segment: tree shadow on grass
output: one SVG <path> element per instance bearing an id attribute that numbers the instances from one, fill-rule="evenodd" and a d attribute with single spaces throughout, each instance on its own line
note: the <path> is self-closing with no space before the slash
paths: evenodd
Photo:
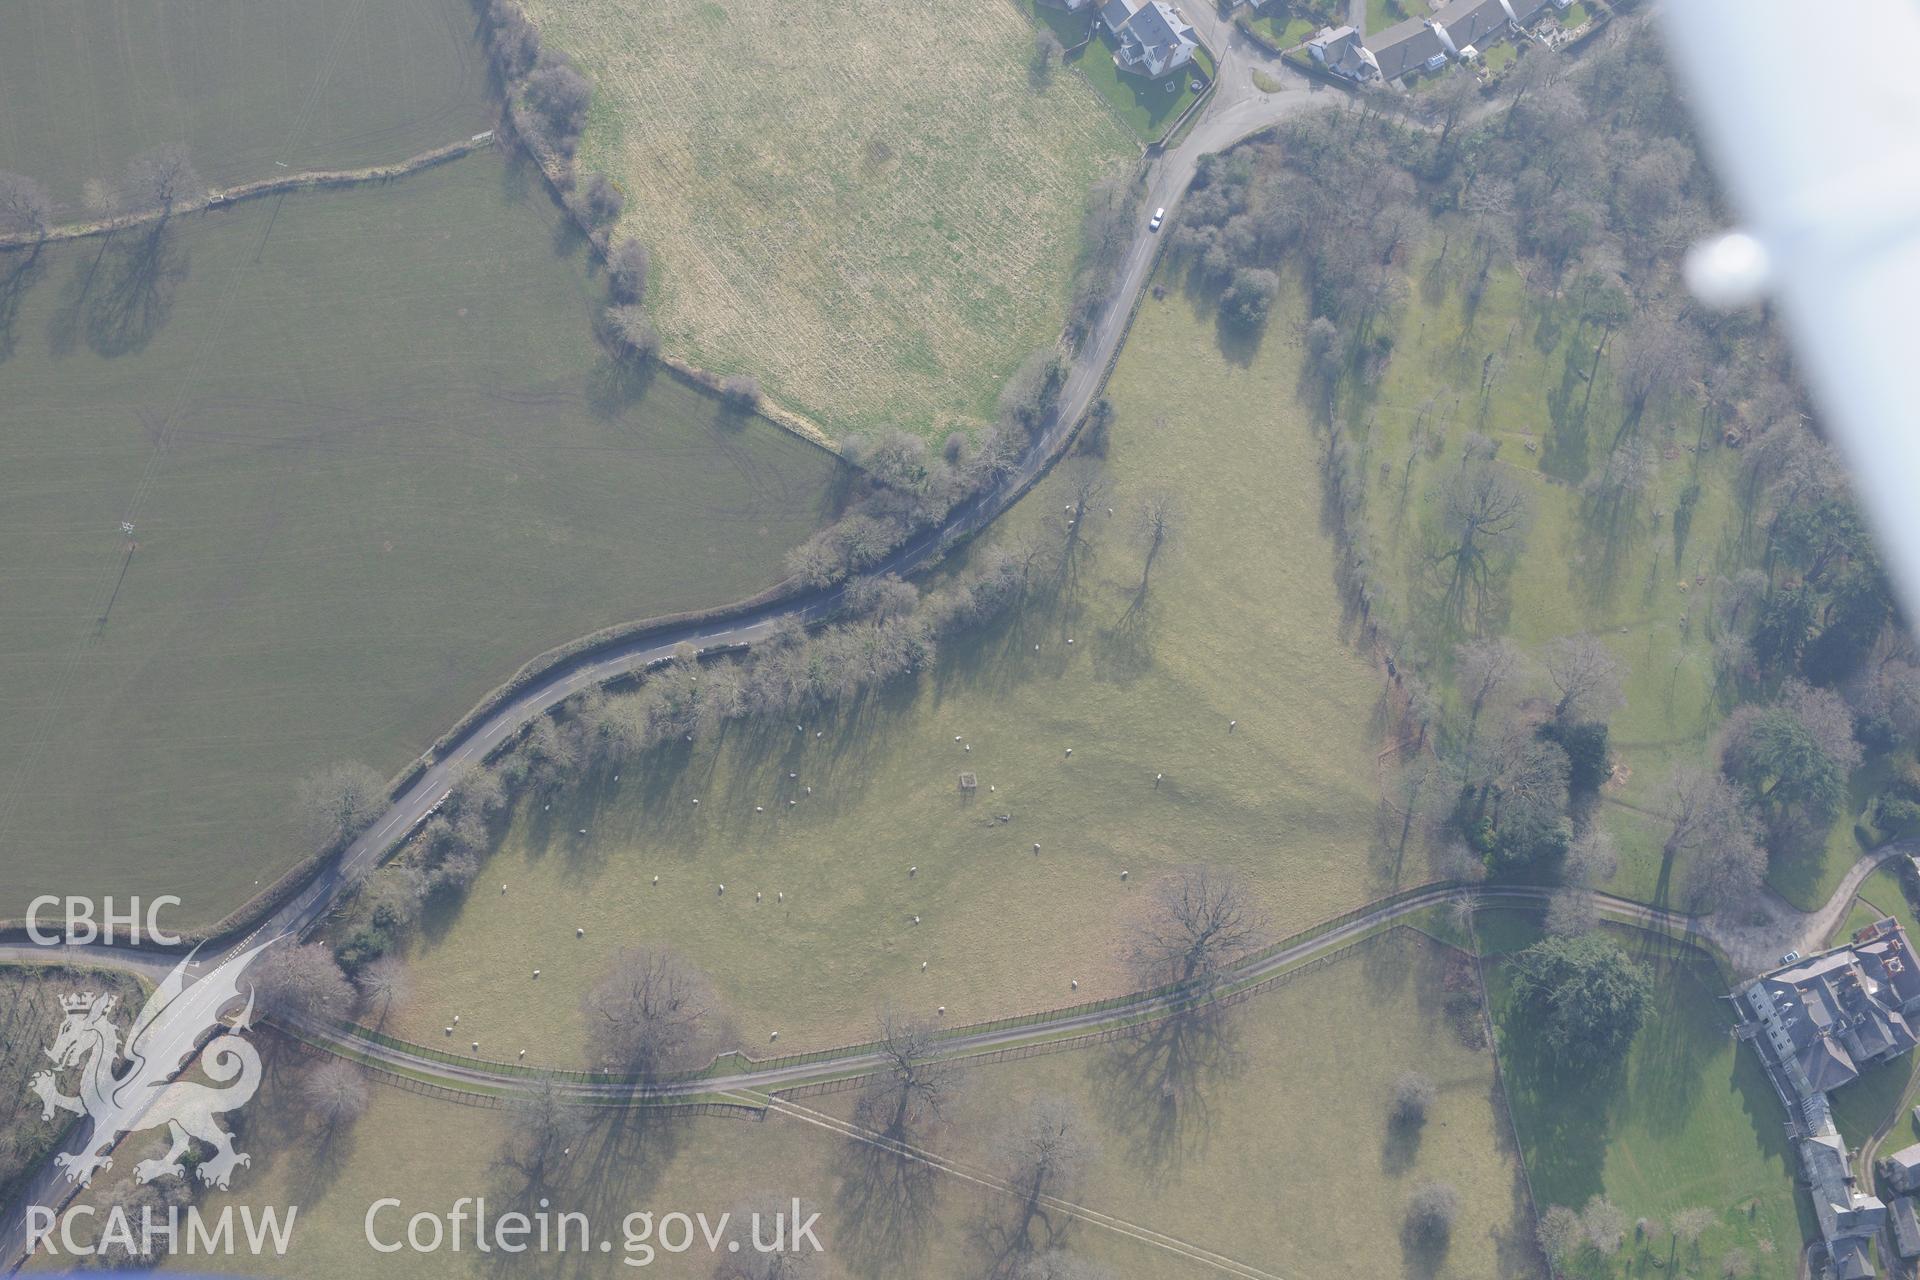
<path id="1" fill-rule="evenodd" d="M 1568 1064 L 1557 1060 L 1522 1020 L 1501 1010 L 1498 1042 L 1508 1095 L 1525 1140 L 1528 1167 L 1542 1204 L 1583 1205 L 1591 1195 L 1604 1193 L 1602 1174 L 1613 1117 L 1628 1088 L 1625 1064 Z"/>
<path id="2" fill-rule="evenodd" d="M 178 286 L 189 272 L 189 253 L 167 219 L 162 219 L 145 227 L 114 235 L 89 292 L 83 323 L 88 344 L 97 354 L 109 358 L 141 351 L 169 318 Z"/>
<path id="3" fill-rule="evenodd" d="M 628 410 L 645 399 L 657 375 L 657 362 L 650 360 L 622 360 L 603 354 L 594 363 L 587 374 L 585 400 L 592 413 L 603 421 L 618 419 Z"/>
<path id="4" fill-rule="evenodd" d="M 939 1200 L 939 1174 L 932 1166 L 896 1153 L 889 1148 L 853 1139 L 839 1146 L 832 1169 L 837 1180 L 835 1242 L 846 1250 L 847 1264 L 856 1274 L 887 1278 L 920 1274 Z"/>
<path id="5" fill-rule="evenodd" d="M 0 252 L 0 363 L 4 363 L 12 354 L 18 343 L 17 320 L 25 296 L 46 274 L 49 257 L 40 244 L 31 247 Z"/>
<path id="6" fill-rule="evenodd" d="M 1245 1066 L 1238 1015 L 1234 1007 L 1213 1003 L 1166 1016 L 1117 1041 L 1091 1059 L 1087 1068 L 1100 1096 L 1108 1125 L 1125 1137 L 1129 1149 L 1154 1184 L 1164 1183 L 1187 1165 L 1203 1158 L 1216 1120 L 1207 1099 L 1214 1084 L 1237 1076 Z"/>

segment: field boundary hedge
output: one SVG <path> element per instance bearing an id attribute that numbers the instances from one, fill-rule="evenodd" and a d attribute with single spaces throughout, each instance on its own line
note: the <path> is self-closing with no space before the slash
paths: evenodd
<path id="1" fill-rule="evenodd" d="M 423 152 L 394 163 L 349 170 L 315 170 L 263 178 L 226 189 L 210 191 L 204 203 L 165 210 L 158 209 L 48 228 L 44 234 L 17 233 L 0 236 L 0 250 L 35 248 L 47 243 L 66 242 L 121 231 L 182 215 L 219 210 L 251 199 L 293 191 L 332 189 L 388 181 L 429 168 L 494 145 L 495 131 L 489 130 L 468 139 Z"/>

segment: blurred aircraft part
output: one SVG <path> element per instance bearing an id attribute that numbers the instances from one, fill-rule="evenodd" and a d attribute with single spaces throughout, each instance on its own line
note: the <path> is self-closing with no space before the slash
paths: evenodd
<path id="1" fill-rule="evenodd" d="M 1913 0 L 1854 0 L 1831 6 L 1781 0 L 1667 0 L 1660 9 L 1672 63 L 1701 125 L 1705 147 L 1745 224 L 1742 230 L 1697 248 L 1688 263 L 1688 284 L 1710 305 L 1740 305 L 1766 293 L 1777 298 L 1824 424 L 1850 464 L 1853 480 L 1875 526 L 1890 575 L 1911 616 L 1920 616 L 1920 294 L 1920 78 L 1913 65 L 1920 52 L 1920 4 Z"/>

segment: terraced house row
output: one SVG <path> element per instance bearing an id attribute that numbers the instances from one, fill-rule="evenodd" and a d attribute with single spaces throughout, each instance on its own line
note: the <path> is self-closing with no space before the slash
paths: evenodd
<path id="1" fill-rule="evenodd" d="M 1427 17 L 1410 18 L 1367 37 L 1351 26 L 1321 29 L 1304 47 L 1316 63 L 1332 73 L 1360 83 L 1377 79 L 1392 82 L 1413 74 L 1438 71 L 1450 60 L 1473 62 L 1491 42 L 1520 36 L 1547 8 L 1566 9 L 1572 0 L 1454 0 Z"/>

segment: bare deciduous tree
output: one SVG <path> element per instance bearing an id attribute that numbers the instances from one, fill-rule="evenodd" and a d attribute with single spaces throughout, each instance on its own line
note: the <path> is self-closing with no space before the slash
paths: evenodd
<path id="1" fill-rule="evenodd" d="M 1701 1207 L 1690 1207 L 1674 1213 L 1670 1220 L 1671 1230 L 1681 1244 L 1690 1249 L 1696 1245 L 1707 1229 L 1713 1225 L 1716 1216 L 1712 1210 Z"/>
<path id="2" fill-rule="evenodd" d="M 358 836 L 381 812 L 387 803 L 384 781 L 371 767 L 355 762 L 338 762 L 315 771 L 301 780 L 296 791 L 297 805 L 306 841 L 315 850 L 333 850 Z"/>
<path id="3" fill-rule="evenodd" d="M 1203 996 L 1210 994 L 1227 970 L 1263 945 L 1268 936 L 1268 920 L 1254 905 L 1245 884 L 1233 876 L 1202 866 L 1179 870 L 1155 887 L 1126 944 L 1129 963 L 1141 984 L 1148 987 L 1180 986 Z"/>
<path id="4" fill-rule="evenodd" d="M 566 1098 L 555 1078 L 544 1073 L 530 1081 L 509 1101 L 510 1128 L 495 1163 L 515 1175 L 520 1186 L 512 1189 L 528 1198 L 557 1183 L 569 1162 L 572 1146 L 579 1141 L 585 1129 L 583 1112 Z"/>
<path id="5" fill-rule="evenodd" d="M 1592 634 L 1583 633 L 1556 639 L 1547 646 L 1545 661 L 1549 676 L 1560 696 L 1553 710 L 1554 718 L 1563 722 L 1601 720 L 1624 703 L 1621 687 L 1622 668 L 1602 642 Z"/>
<path id="6" fill-rule="evenodd" d="M 660 342 L 656 329 L 643 307 L 636 305 L 617 305 L 608 307 L 603 314 L 606 326 L 606 332 L 618 354 L 624 359 L 638 363 L 650 360 L 658 353 Z"/>
<path id="7" fill-rule="evenodd" d="M 1545 929 L 1548 934 L 1558 937 L 1572 937 L 1592 932 L 1599 924 L 1598 904 L 1591 892 L 1582 888 L 1564 887 L 1554 891 L 1549 901 L 1545 919 Z"/>
<path id="8" fill-rule="evenodd" d="M 330 1129 L 356 1120 L 365 1111 L 369 1096 L 366 1081 L 360 1068 L 344 1059 L 331 1059 L 308 1070 L 304 1082 L 304 1094 L 307 1104 L 323 1128 Z"/>
<path id="9" fill-rule="evenodd" d="M 732 375 L 723 380 L 720 390 L 723 398 L 730 408 L 743 411 L 756 408 L 762 398 L 762 391 L 758 380 L 748 375 Z"/>
<path id="10" fill-rule="evenodd" d="M 1456 648 L 1456 680 L 1461 696 L 1466 700 L 1470 719 L 1476 720 L 1486 705 L 1520 676 L 1524 670 L 1525 658 L 1523 651 L 1506 636 L 1468 640 Z"/>
<path id="11" fill-rule="evenodd" d="M 1491 595 L 1498 558 L 1518 548 L 1524 539 L 1530 507 L 1524 489 L 1494 462 L 1481 460 L 1463 463 L 1447 483 L 1441 524 L 1446 544 L 1434 559 L 1448 573 L 1443 596 L 1450 615 L 1465 614 L 1470 593 L 1477 608 L 1483 611 Z"/>
<path id="12" fill-rule="evenodd" d="M 50 227 L 53 214 L 53 203 L 43 187 L 29 176 L 0 170 L 0 232 L 44 236 Z"/>
<path id="13" fill-rule="evenodd" d="M 1423 1125 L 1437 1096 L 1437 1089 L 1431 1077 L 1420 1071 L 1407 1071 L 1400 1076 L 1394 1086 L 1390 1120 L 1396 1126 L 1412 1129 Z"/>
<path id="14" fill-rule="evenodd" d="M 1406 1222 L 1407 1235 L 1415 1247 L 1436 1252 L 1446 1247 L 1461 1210 L 1459 1193 L 1448 1183 L 1431 1182 L 1420 1187 L 1409 1201 Z"/>
<path id="15" fill-rule="evenodd" d="M 616 304 L 629 305 L 639 303 L 644 295 L 649 267 L 649 255 L 647 249 L 637 239 L 625 238 L 618 242 L 608 254 L 607 267 L 610 296 Z"/>
<path id="16" fill-rule="evenodd" d="M 672 952 L 656 947 L 622 949 L 608 973 L 585 998 L 589 1044 L 596 1060 L 611 1069 L 646 1078 L 696 1065 L 717 1000 L 706 977 Z"/>
<path id="17" fill-rule="evenodd" d="M 944 1116 L 959 1082 L 955 1073 L 938 1055 L 938 1038 L 934 1027 L 923 1021 L 901 1018 L 890 1011 L 881 1014 L 878 1052 L 886 1065 L 873 1078 L 856 1105 L 856 1120 L 861 1126 L 876 1131 L 894 1142 L 909 1142 Z"/>
<path id="18" fill-rule="evenodd" d="M 555 133 L 565 140 L 567 151 L 583 129 L 592 95 L 591 85 L 578 71 L 563 62 L 555 61 L 536 69 L 527 77 L 524 91 L 526 100 L 545 120 Z"/>
<path id="19" fill-rule="evenodd" d="M 598 226 L 617 220 L 624 210 L 625 197 L 616 185 L 603 173 L 593 173 L 576 194 L 580 214 L 592 225 Z"/>
<path id="20" fill-rule="evenodd" d="M 1563 1269 L 1577 1254 L 1585 1233 L 1579 1214 L 1567 1206 L 1551 1205 L 1540 1217 L 1535 1236 L 1553 1274 L 1559 1276 Z"/>
<path id="21" fill-rule="evenodd" d="M 190 161 L 183 145 L 169 144 L 141 153 L 128 163 L 118 191 L 118 203 L 127 212 L 158 212 L 169 215 L 179 204 L 204 202 L 206 189 Z"/>
<path id="22" fill-rule="evenodd" d="M 1589 1243 L 1604 1256 L 1610 1257 L 1618 1252 L 1626 1239 L 1628 1225 L 1625 1213 L 1603 1196 L 1597 1194 L 1590 1198 L 1581 1215 L 1582 1228 Z"/>
<path id="23" fill-rule="evenodd" d="M 1005 1182 L 1013 1202 L 993 1201 L 979 1232 L 990 1256 L 990 1280 L 1018 1276 L 1026 1260 L 1058 1249 L 1071 1220 L 1054 1201 L 1075 1196 L 1094 1154 L 1075 1106 L 1061 1097 L 1038 1097 L 995 1138 L 992 1151 L 993 1167 Z"/>
<path id="24" fill-rule="evenodd" d="M 393 1003 L 405 1001 L 411 990 L 411 983 L 404 963 L 394 956 L 383 956 L 365 966 L 357 976 L 357 983 L 364 1002 L 382 1018 Z"/>
<path id="25" fill-rule="evenodd" d="M 1138 592 L 1145 593 L 1151 572 L 1157 560 L 1171 550 L 1177 543 L 1180 526 L 1180 509 L 1177 497 L 1168 490 L 1153 490 L 1144 497 L 1135 520 L 1135 535 L 1143 554 L 1142 572 Z"/>
<path id="26" fill-rule="evenodd" d="M 344 1014 L 352 1004 L 352 990 L 330 949 L 324 943 L 310 943 L 296 946 L 283 943 L 271 947 L 252 967 L 249 973 L 261 1007 L 270 1013 L 293 1018 L 333 1018 Z"/>

